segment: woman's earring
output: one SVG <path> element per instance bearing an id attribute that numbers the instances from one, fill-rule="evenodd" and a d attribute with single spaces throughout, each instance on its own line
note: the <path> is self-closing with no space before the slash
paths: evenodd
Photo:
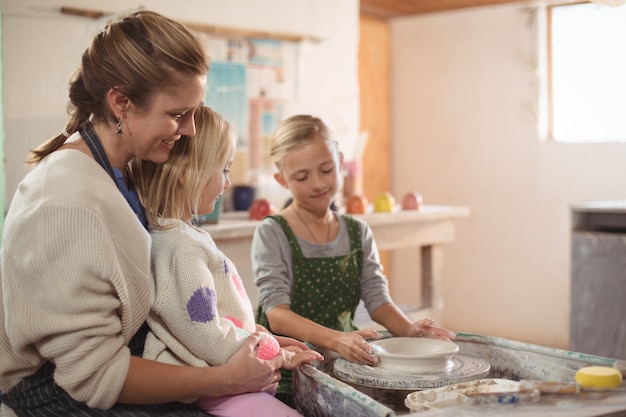
<path id="1" fill-rule="evenodd" d="M 117 125 L 115 133 L 118 135 L 121 135 L 123 132 L 122 123 L 121 125 L 122 120 L 122 116 L 119 116 L 118 119 Z"/>

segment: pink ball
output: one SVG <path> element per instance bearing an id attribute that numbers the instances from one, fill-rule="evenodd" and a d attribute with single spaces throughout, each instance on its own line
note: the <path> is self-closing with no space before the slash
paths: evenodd
<path id="1" fill-rule="evenodd" d="M 279 354 L 280 350 L 280 345 L 275 337 L 268 333 L 263 333 L 260 341 L 256 351 L 257 357 L 264 360 L 268 360 L 274 358 Z"/>

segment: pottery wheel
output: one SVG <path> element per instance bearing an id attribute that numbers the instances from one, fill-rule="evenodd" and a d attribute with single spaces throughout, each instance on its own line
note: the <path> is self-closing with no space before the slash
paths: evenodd
<path id="1" fill-rule="evenodd" d="M 450 359 L 450 364 L 443 371 L 417 372 L 384 369 L 350 362 L 342 358 L 338 358 L 334 363 L 334 373 L 336 377 L 348 383 L 377 388 L 401 390 L 417 390 L 442 387 L 449 385 L 483 378 L 489 373 L 490 365 L 487 361 L 478 358 L 457 354 Z"/>

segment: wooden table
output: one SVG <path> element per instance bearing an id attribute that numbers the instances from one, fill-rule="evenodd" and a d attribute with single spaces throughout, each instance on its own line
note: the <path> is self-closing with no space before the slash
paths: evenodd
<path id="1" fill-rule="evenodd" d="M 443 245 L 453 241 L 455 236 L 455 220 L 469 216 L 470 211 L 467 207 L 425 205 L 418 211 L 397 211 L 393 213 L 374 213 L 356 216 L 366 221 L 371 226 L 379 250 L 391 250 L 410 247 L 415 247 L 418 251 L 417 255 L 421 258 L 421 272 L 419 276 L 421 284 L 421 302 L 417 307 L 424 310 L 424 313 L 439 321 L 443 306 L 441 290 L 443 259 Z M 231 212 L 221 214 L 218 224 L 204 225 L 204 229 L 210 232 L 218 247 L 235 263 L 252 303 L 256 308 L 258 301 L 258 291 L 253 282 L 252 276 L 250 250 L 253 233 L 259 222 L 247 220 L 247 212 Z"/>

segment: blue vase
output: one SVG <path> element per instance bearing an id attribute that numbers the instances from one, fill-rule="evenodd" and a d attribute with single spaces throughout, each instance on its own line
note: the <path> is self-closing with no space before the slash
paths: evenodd
<path id="1" fill-rule="evenodd" d="M 233 186 L 233 206 L 235 211 L 247 211 L 250 207 L 255 198 L 255 187 L 243 185 Z"/>

